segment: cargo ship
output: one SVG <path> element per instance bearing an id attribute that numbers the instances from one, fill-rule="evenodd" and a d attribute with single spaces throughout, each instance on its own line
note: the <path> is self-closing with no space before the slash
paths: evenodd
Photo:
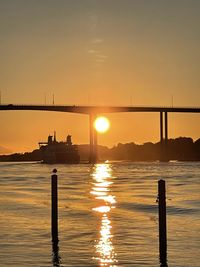
<path id="1" fill-rule="evenodd" d="M 80 161 L 80 156 L 78 152 L 78 148 L 77 145 L 73 145 L 72 142 L 71 135 L 68 135 L 65 142 L 64 141 L 58 142 L 56 139 L 56 134 L 54 131 L 54 136 L 50 135 L 49 134 L 47 142 L 39 142 L 39 147 L 41 151 L 42 157 L 42 163 L 53 164 L 57 163 L 68 164 L 78 164 Z"/>

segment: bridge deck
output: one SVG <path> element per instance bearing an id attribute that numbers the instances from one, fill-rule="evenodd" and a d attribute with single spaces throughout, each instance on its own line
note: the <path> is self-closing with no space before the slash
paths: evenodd
<path id="1" fill-rule="evenodd" d="M 81 114 L 104 113 L 130 112 L 161 112 L 182 113 L 200 113 L 200 107 L 170 107 L 148 106 L 79 106 L 71 105 L 73 106 L 67 105 L 24 105 L 6 104 L 8 105 L 3 104 L 5 105 L 0 105 L 0 110 L 28 110 L 47 111 L 62 112 L 77 113 Z"/>

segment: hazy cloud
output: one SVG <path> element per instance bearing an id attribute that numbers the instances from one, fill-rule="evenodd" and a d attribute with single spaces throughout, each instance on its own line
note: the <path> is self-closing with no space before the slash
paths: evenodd
<path id="1" fill-rule="evenodd" d="M 93 38 L 92 41 L 93 44 L 98 44 L 103 43 L 104 40 L 101 38 Z"/>

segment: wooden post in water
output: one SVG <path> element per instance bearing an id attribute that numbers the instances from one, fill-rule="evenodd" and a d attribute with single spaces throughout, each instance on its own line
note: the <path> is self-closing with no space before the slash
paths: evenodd
<path id="1" fill-rule="evenodd" d="M 55 168 L 51 177 L 51 226 L 52 242 L 57 243 L 58 243 L 59 239 L 58 241 L 58 197 L 57 180 L 57 173 L 56 175 L 57 170 Z"/>
<path id="2" fill-rule="evenodd" d="M 167 231 L 166 212 L 166 196 L 165 181 L 163 180 L 159 180 L 158 183 L 158 196 L 159 214 L 159 244 L 160 260 L 161 266 L 167 266 Z"/>

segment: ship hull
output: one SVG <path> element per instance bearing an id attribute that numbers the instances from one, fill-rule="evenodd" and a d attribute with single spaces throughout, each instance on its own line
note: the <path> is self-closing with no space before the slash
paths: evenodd
<path id="1" fill-rule="evenodd" d="M 43 156 L 43 163 L 52 164 L 57 164 L 55 163 L 64 164 L 76 164 L 80 163 L 80 156 L 76 154 L 64 153 L 47 153 L 47 154 Z"/>

